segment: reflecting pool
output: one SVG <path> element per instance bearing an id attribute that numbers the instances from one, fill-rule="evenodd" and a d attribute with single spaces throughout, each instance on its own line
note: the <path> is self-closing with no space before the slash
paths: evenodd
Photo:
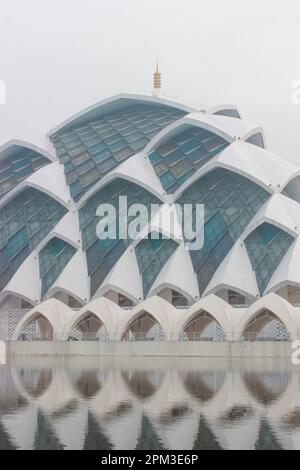
<path id="1" fill-rule="evenodd" d="M 255 359 L 243 360 L 188 358 L 48 358 L 15 358 L 10 360 L 8 365 L 0 365 L 0 449 L 107 449 L 122 450 L 129 449 L 166 450 L 237 449 L 300 449 L 300 367 L 293 366 L 288 360 Z"/>

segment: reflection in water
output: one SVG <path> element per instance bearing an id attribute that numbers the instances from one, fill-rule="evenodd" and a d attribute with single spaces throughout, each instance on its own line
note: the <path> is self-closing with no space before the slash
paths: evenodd
<path id="1" fill-rule="evenodd" d="M 122 372 L 122 375 L 126 384 L 127 384 L 132 393 L 137 397 L 141 399 L 146 398 L 144 399 L 151 397 L 155 392 L 160 382 L 160 375 L 152 371 L 153 372 L 148 372 L 136 370 L 127 370 Z"/>
<path id="2" fill-rule="evenodd" d="M 37 398 L 42 395 L 44 391 L 48 388 L 52 380 L 52 369 L 41 370 L 35 371 L 37 370 L 30 370 L 21 369 L 19 373 L 20 380 L 26 391 L 33 397 Z"/>
<path id="3" fill-rule="evenodd" d="M 254 414 L 253 410 L 248 406 L 234 406 L 229 409 L 222 415 L 220 417 L 220 421 L 222 421 L 226 423 L 232 423 L 244 420 L 245 419 L 253 416 Z"/>
<path id="4" fill-rule="evenodd" d="M 285 373 L 281 373 L 271 372 L 272 373 L 264 372 L 266 373 L 260 372 L 257 373 L 253 372 L 249 372 L 245 373 L 244 377 L 245 383 L 249 390 L 256 399 L 266 405 L 269 405 L 273 402 L 279 399 L 279 398 L 284 392 L 287 387 L 291 377 L 290 373 L 287 370 Z"/>
<path id="5" fill-rule="evenodd" d="M 97 394 L 101 389 L 101 384 L 97 375 L 97 371 L 92 370 L 92 371 L 87 370 L 80 373 L 79 377 L 74 384 L 75 389 L 77 390 L 82 397 L 87 399 L 91 398 Z"/>
<path id="6" fill-rule="evenodd" d="M 0 449 L 151 449 L 155 450 L 168 449 L 300 449 L 300 369 L 283 360 L 263 359 L 239 360 L 191 358 L 13 358 L 7 366 L 0 366 Z"/>
<path id="7" fill-rule="evenodd" d="M 223 382 L 225 377 L 225 373 L 223 374 L 218 373 L 214 373 L 214 371 L 205 371 L 201 372 L 189 372 L 186 374 L 186 378 L 183 379 L 187 389 L 191 395 L 197 399 L 201 402 L 204 402 L 211 399 L 216 393 L 219 389 Z"/>

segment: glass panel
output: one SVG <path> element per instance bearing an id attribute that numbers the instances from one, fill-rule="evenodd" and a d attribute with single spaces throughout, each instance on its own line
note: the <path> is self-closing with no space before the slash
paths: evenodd
<path id="1" fill-rule="evenodd" d="M 68 172 L 67 163 L 71 162 L 76 166 L 92 160 L 99 170 L 96 180 L 91 180 L 90 185 L 94 184 L 117 165 L 145 147 L 152 138 L 167 125 L 182 117 L 185 113 L 179 110 L 156 104 L 134 104 L 125 109 L 113 112 L 85 125 L 67 131 L 63 129 L 51 137 L 61 162 L 65 164 L 65 171 Z M 88 189 L 82 182 L 78 183 L 79 178 L 90 170 L 91 166 L 84 166 L 76 171 L 76 176 L 70 177 L 67 181 L 71 188 L 71 194 L 75 201 L 79 200 Z"/>
<path id="2" fill-rule="evenodd" d="M 209 131 L 204 130 L 194 126 L 190 126 L 187 130 L 178 135 L 173 137 L 168 141 L 153 151 L 149 156 L 150 161 L 153 166 L 155 171 L 167 193 L 173 193 L 190 177 L 200 168 L 228 146 L 229 142 Z M 167 181 L 163 174 L 168 169 L 176 181 L 170 186 L 168 178 Z M 162 161 L 165 166 L 164 171 L 161 170 Z"/>
<path id="3" fill-rule="evenodd" d="M 54 227 L 67 211 L 62 205 L 44 193 L 32 188 L 29 188 L 24 190 L 6 204 L 0 211 L 0 241 L 1 245 L 0 258 L 1 262 L 4 261 L 5 275 L 1 277 L 0 286 L 0 290 L 4 288 L 6 283 L 9 281 L 21 264 L 40 242 Z"/>
<path id="4" fill-rule="evenodd" d="M 183 193 L 177 202 L 180 204 L 203 203 L 205 212 L 204 245 L 201 250 L 189 252 L 197 275 L 201 294 L 203 293 L 215 272 L 231 249 L 234 243 L 245 229 L 257 211 L 263 205 L 270 195 L 259 186 L 243 177 L 227 170 L 219 168 L 210 172 L 202 177 Z M 253 257 L 252 262 L 258 257 L 257 262 L 261 259 L 260 252 L 263 257 L 266 253 L 266 246 L 256 238 L 254 245 L 256 258 Z M 242 199 L 241 188 L 255 199 L 255 204 L 250 204 L 251 200 L 246 202 Z M 278 251 L 278 246 L 273 252 Z"/>
<path id="5" fill-rule="evenodd" d="M 245 241 L 245 243 L 252 266 L 255 272 L 260 293 L 263 294 L 273 274 L 281 262 L 295 238 L 276 227 L 268 223 L 265 223 L 261 225 L 250 234 Z"/>

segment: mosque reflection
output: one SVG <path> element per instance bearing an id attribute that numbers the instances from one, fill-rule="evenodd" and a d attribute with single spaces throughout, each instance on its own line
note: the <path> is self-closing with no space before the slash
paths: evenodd
<path id="1" fill-rule="evenodd" d="M 259 359 L 239 360 L 187 358 L 71 358 L 13 358 L 7 366 L 0 366 L 0 449 L 113 449 L 117 450 L 134 449 L 188 449 L 300 449 L 300 369 L 283 360 Z"/>

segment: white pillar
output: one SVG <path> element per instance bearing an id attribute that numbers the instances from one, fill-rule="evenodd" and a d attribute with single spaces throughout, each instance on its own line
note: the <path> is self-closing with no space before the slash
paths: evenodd
<path id="1" fill-rule="evenodd" d="M 6 344 L 2 341 L 0 341 L 0 363 L 1 365 L 5 365 L 6 363 Z"/>

